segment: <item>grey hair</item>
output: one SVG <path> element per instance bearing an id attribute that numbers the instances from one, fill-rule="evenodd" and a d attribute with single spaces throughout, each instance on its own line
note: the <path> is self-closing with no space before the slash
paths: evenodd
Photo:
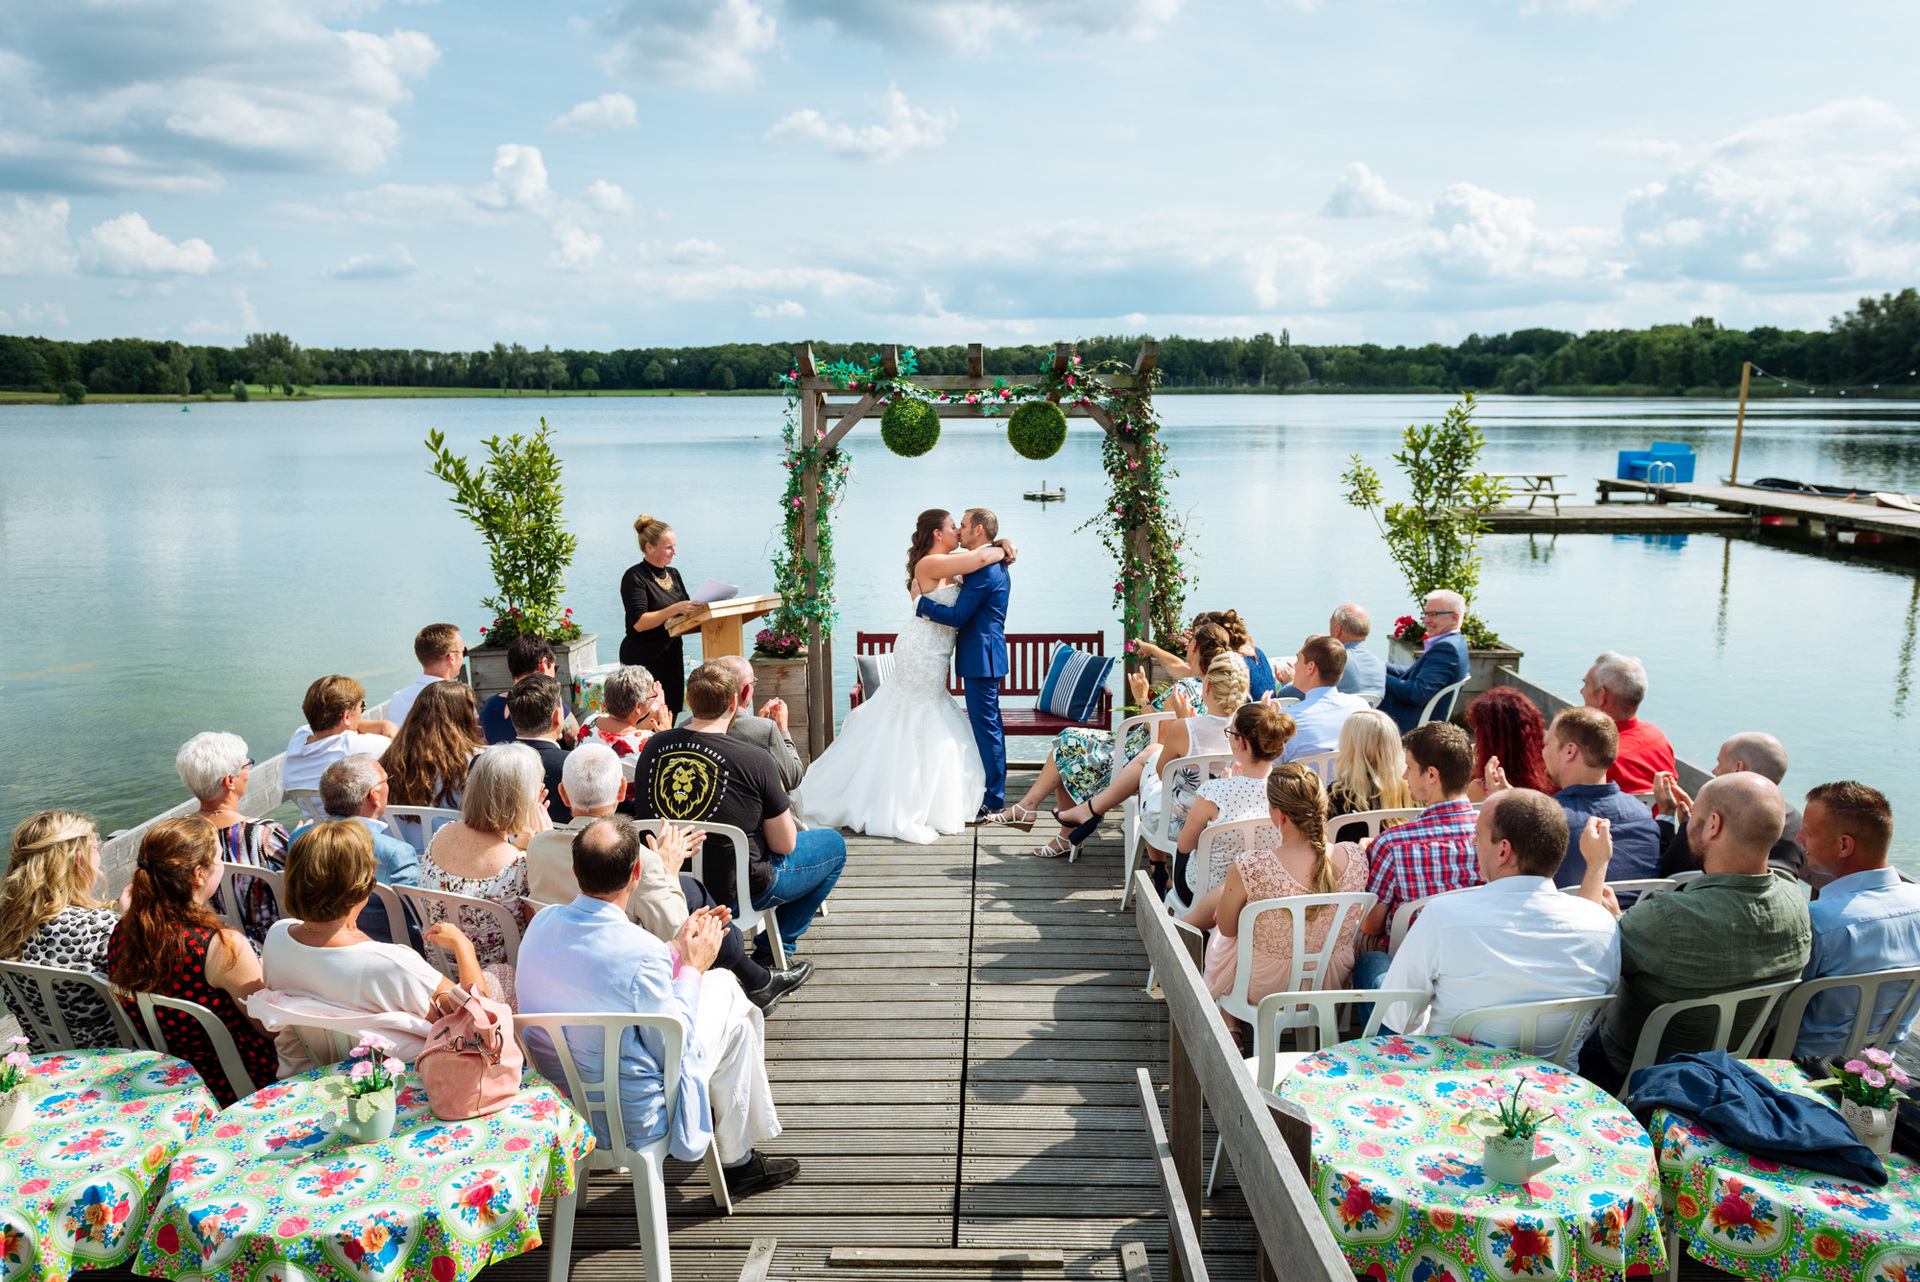
<path id="1" fill-rule="evenodd" d="M 513 742 L 492 745 L 473 758 L 462 794 L 462 817 L 467 826 L 477 831 L 494 834 L 521 833 L 533 830 L 545 773 L 538 752 L 523 743 Z"/>
<path id="2" fill-rule="evenodd" d="M 1788 769 L 1788 755 L 1783 743 L 1776 737 L 1765 732 L 1749 731 L 1731 736 L 1722 747 L 1729 760 L 1742 762 L 1746 770 L 1756 773 L 1776 784 L 1780 783 Z"/>
<path id="3" fill-rule="evenodd" d="M 196 799 L 204 802 L 218 798 L 223 791 L 225 778 L 239 774 L 244 769 L 248 758 L 247 744 L 240 736 L 226 732 L 202 732 L 189 739 L 178 751 L 174 765 L 183 783 Z"/>
<path id="4" fill-rule="evenodd" d="M 1597 657 L 1594 666 L 1594 680 L 1596 685 L 1607 691 L 1630 713 L 1636 711 L 1645 698 L 1648 687 L 1647 673 L 1640 660 L 1608 650 Z"/>
<path id="5" fill-rule="evenodd" d="M 622 665 L 606 676 L 603 688 L 603 700 L 605 709 L 610 715 L 624 719 L 651 700 L 655 679 L 646 667 L 638 665 Z"/>
<path id="6" fill-rule="evenodd" d="M 729 668 L 738 679 L 742 690 L 755 681 L 756 675 L 750 661 L 743 656 L 736 655 L 718 656 L 715 661 Z"/>
<path id="7" fill-rule="evenodd" d="M 1334 610 L 1331 617 L 1331 625 L 1346 634 L 1362 640 L 1370 635 L 1371 622 L 1369 613 L 1358 604 L 1343 604 Z"/>
<path id="8" fill-rule="evenodd" d="M 590 741 L 582 743 L 569 754 L 564 765 L 561 781 L 566 791 L 569 805 L 577 812 L 590 811 L 615 804 L 623 777 L 618 757 L 610 746 L 602 742 Z"/>
<path id="9" fill-rule="evenodd" d="M 1461 594 L 1447 589 L 1438 589 L 1428 593 L 1424 602 L 1440 601 L 1456 614 L 1464 622 L 1467 611 L 1467 601 Z"/>
<path id="10" fill-rule="evenodd" d="M 381 781 L 380 770 L 372 754 L 360 753 L 342 758 L 325 769 L 319 780 L 320 799 L 327 814 L 339 818 L 349 818 L 357 816 L 365 800 Z"/>

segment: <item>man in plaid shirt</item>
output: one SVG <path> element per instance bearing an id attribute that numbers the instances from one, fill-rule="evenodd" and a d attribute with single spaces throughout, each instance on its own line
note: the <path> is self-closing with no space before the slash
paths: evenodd
<path id="1" fill-rule="evenodd" d="M 1475 848 L 1477 812 L 1466 799 L 1466 790 L 1473 773 L 1473 748 L 1466 732 L 1448 722 L 1429 722 L 1408 732 L 1402 739 L 1407 761 L 1405 778 L 1415 801 L 1425 808 L 1414 820 L 1385 831 L 1370 844 L 1368 888 L 1379 900 L 1362 924 L 1363 933 L 1384 935 L 1398 906 L 1427 896 L 1483 883 Z M 1356 957 L 1353 983 L 1358 988 L 1379 988 L 1391 961 L 1386 952 L 1369 952 Z"/>

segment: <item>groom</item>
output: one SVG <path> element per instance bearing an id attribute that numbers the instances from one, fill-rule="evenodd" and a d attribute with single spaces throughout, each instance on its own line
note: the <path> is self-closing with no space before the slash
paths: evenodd
<path id="1" fill-rule="evenodd" d="M 962 546 L 970 551 L 997 542 L 1007 553 L 1006 560 L 967 574 L 953 606 L 944 606 L 922 595 L 917 606 L 918 615 L 957 630 L 955 666 L 964 681 L 967 709 L 985 771 L 986 789 L 976 821 L 1004 806 L 1006 755 L 999 699 L 1001 681 L 1009 669 L 1004 629 L 1010 585 L 1007 569 L 1017 555 L 1012 545 L 998 539 L 997 515 L 979 507 L 963 514 L 960 533 Z"/>

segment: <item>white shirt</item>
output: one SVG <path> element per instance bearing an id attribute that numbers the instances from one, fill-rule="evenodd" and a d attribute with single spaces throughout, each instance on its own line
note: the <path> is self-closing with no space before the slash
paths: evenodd
<path id="1" fill-rule="evenodd" d="M 350 731 L 308 741 L 312 731 L 304 725 L 293 734 L 288 744 L 282 766 L 282 789 L 316 789 L 326 767 L 347 756 L 363 753 L 379 758 L 392 742 L 386 736 Z"/>
<path id="2" fill-rule="evenodd" d="M 262 947 L 262 976 L 268 988 L 316 997 L 338 1006 L 374 1013 L 399 1012 L 430 1019 L 433 996 L 444 976 L 409 947 L 376 942 L 359 943 L 335 948 L 314 948 L 291 937 L 292 921 L 284 919 L 271 925 Z"/>
<path id="3" fill-rule="evenodd" d="M 1483 1008 L 1611 994 L 1619 987 L 1622 951 L 1614 917 L 1598 904 L 1562 893 L 1549 878 L 1516 875 L 1433 898 L 1414 922 L 1380 987 L 1427 991 L 1431 998 L 1422 1027 L 1409 1027 L 1410 1014 L 1405 1003 L 1391 1004 L 1382 1018 L 1386 1026 L 1407 1034 L 1445 1035 L 1460 1015 Z M 1479 1026 L 1473 1039 L 1511 1048 L 1517 1041 L 1518 1026 L 1505 1020 Z M 1563 1020 L 1541 1020 L 1536 1032 L 1536 1045 L 1554 1046 L 1567 1030 Z"/>
<path id="4" fill-rule="evenodd" d="M 394 693 L 387 706 L 385 719 L 397 726 L 403 723 L 418 695 L 428 686 L 442 679 L 430 673 L 423 672 L 412 684 Z"/>
<path id="5" fill-rule="evenodd" d="M 1283 709 L 1296 723 L 1296 733 L 1286 746 L 1280 761 L 1289 763 L 1302 757 L 1338 750 L 1340 732 L 1349 716 L 1370 706 L 1360 696 L 1340 691 L 1334 687 L 1323 686 L 1305 692 L 1299 702 Z"/>

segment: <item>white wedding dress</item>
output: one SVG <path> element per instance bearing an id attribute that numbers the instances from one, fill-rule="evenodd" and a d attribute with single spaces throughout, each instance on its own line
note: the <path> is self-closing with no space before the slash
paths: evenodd
<path id="1" fill-rule="evenodd" d="M 842 828 L 919 844 L 932 843 L 939 834 L 960 832 L 978 811 L 985 790 L 984 769 L 967 714 L 946 688 L 957 631 L 915 615 L 903 624 L 895 644 L 893 670 L 873 696 L 851 712 L 832 745 L 809 767 L 799 790 L 802 814 L 811 825 Z M 936 603 L 951 605 L 960 591 L 957 582 L 928 594 Z"/>

